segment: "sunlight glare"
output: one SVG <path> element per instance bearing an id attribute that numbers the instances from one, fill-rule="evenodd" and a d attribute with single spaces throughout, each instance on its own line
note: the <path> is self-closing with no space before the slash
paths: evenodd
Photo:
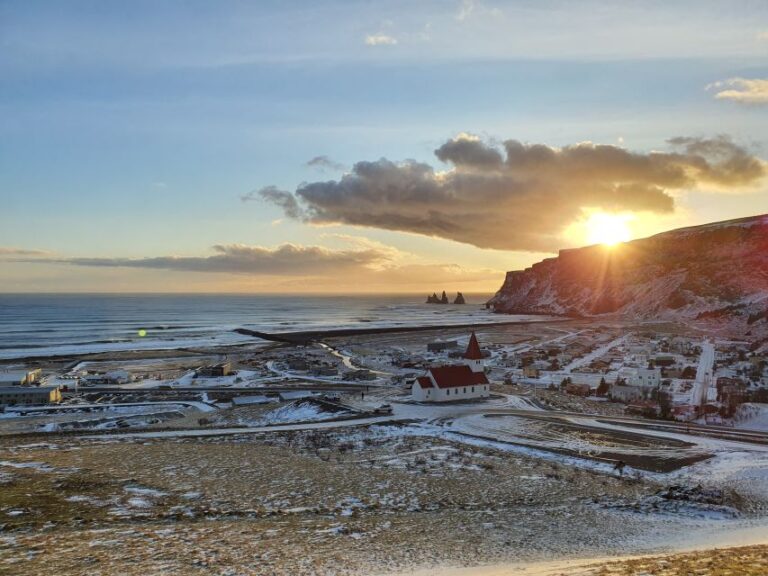
<path id="1" fill-rule="evenodd" d="M 630 215 L 602 213 L 593 213 L 586 223 L 589 244 L 601 244 L 610 247 L 622 242 L 628 242 L 631 238 L 631 231 L 627 222 L 632 219 Z"/>

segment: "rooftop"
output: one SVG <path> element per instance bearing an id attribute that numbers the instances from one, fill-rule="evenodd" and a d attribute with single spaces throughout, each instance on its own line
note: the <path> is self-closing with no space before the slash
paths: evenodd
<path id="1" fill-rule="evenodd" d="M 470 360 L 482 360 L 483 357 L 474 330 L 471 334 L 468 346 L 466 351 L 463 358 Z"/>
<path id="2" fill-rule="evenodd" d="M 431 375 L 438 388 L 442 389 L 472 385 L 483 384 L 488 384 L 488 380 L 483 372 L 473 372 L 469 366 L 463 365 L 452 365 L 433 368 L 428 369 Z"/>

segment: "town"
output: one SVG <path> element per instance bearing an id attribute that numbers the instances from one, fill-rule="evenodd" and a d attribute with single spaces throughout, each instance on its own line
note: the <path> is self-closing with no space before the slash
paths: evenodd
<path id="1" fill-rule="evenodd" d="M 681 326 L 640 324 L 630 327 L 584 320 L 543 318 L 532 321 L 323 336 L 202 349 L 107 353 L 6 362 L 0 371 L 0 481 L 2 485 L 0 546 L 7 566 L 22 565 L 38 569 L 51 561 L 51 544 L 62 529 L 87 532 L 64 553 L 67 563 L 81 567 L 84 553 L 96 563 L 108 562 L 112 540 L 139 557 L 138 565 L 150 569 L 168 546 L 176 569 L 198 571 L 228 561 L 257 573 L 309 574 L 340 565 L 333 551 L 345 547 L 344 565 L 351 571 L 390 570 L 447 561 L 462 565 L 480 561 L 537 558 L 537 545 L 570 554 L 583 549 L 601 553 L 619 549 L 627 532 L 654 548 L 688 530 L 727 529 L 737 535 L 768 510 L 768 495 L 757 471 L 768 470 L 768 373 L 764 348 L 703 333 L 689 334 Z M 291 533 L 291 554 L 269 555 L 270 542 Z M 533 529 L 547 535 L 535 546 L 526 538 Z M 404 546 L 403 539 L 416 529 L 418 546 Z M 583 527 L 578 536 L 568 530 L 575 517 Z M 524 502 L 536 502 L 537 516 L 529 516 Z M 218 543 L 225 533 L 233 546 L 224 551 Z"/>
<path id="2" fill-rule="evenodd" d="M 205 354 L 149 354 L 143 359 L 104 358 L 105 354 L 91 355 L 93 359 L 77 359 L 64 366 L 61 359 L 0 367 L 0 404 L 3 425 L 17 431 L 66 430 L 72 417 L 48 421 L 51 414 L 78 415 L 76 427 L 105 429 L 143 427 L 148 424 L 142 409 L 174 402 L 186 402 L 186 408 L 216 413 L 235 413 L 241 406 L 268 405 L 320 399 L 335 402 L 339 410 L 354 410 L 370 414 L 381 412 L 380 404 L 392 402 L 427 404 L 512 397 L 551 407 L 580 405 L 586 413 L 610 406 L 613 412 L 645 418 L 730 427 L 765 425 L 768 418 L 768 354 L 746 343 L 639 326 L 630 330 L 608 324 L 537 322 L 518 327 L 489 325 L 477 328 L 478 334 L 455 328 L 452 337 L 433 338 L 431 331 L 358 336 L 292 346 L 276 344 L 253 349 L 213 350 Z M 81 412 L 100 413 L 92 427 Z M 132 415 L 110 415 L 111 411 L 132 407 Z M 166 421 L 162 418 L 153 425 L 162 426 Z"/>

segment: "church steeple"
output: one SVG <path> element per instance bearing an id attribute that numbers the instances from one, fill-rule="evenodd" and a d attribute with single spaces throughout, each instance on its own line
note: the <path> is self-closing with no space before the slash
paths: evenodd
<path id="1" fill-rule="evenodd" d="M 465 353 L 463 357 L 468 360 L 482 360 L 483 357 L 480 349 L 479 344 L 474 331 L 472 331 L 468 345 Z"/>
<path id="2" fill-rule="evenodd" d="M 483 356 L 477 339 L 474 330 L 471 334 L 467 349 L 466 350 L 463 357 L 466 363 L 474 373 L 484 372 L 483 361 Z"/>

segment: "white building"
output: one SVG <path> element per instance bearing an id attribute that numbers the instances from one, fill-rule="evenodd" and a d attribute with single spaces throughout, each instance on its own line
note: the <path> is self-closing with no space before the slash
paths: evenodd
<path id="1" fill-rule="evenodd" d="M 489 396 L 489 382 L 485 374 L 482 354 L 476 337 L 473 331 L 470 338 L 469 344 L 463 357 L 464 364 L 430 368 L 425 376 L 417 378 L 412 385 L 412 399 L 421 402 L 442 402 L 463 400 L 477 398 L 485 398 Z"/>
<path id="2" fill-rule="evenodd" d="M 4 371 L 0 372 L 0 386 L 6 387 L 9 386 L 29 386 L 39 382 L 41 375 L 41 369 L 37 368 L 38 369 L 25 370 L 27 369 Z"/>
<path id="3" fill-rule="evenodd" d="M 232 399 L 232 406 L 241 406 L 252 405 L 265 404 L 275 401 L 267 396 L 259 395 L 246 395 L 242 396 L 237 396 Z"/>
<path id="4" fill-rule="evenodd" d="M 637 400 L 648 400 L 651 396 L 652 388 L 637 386 L 611 385 L 609 395 L 612 400 L 628 403 Z"/>
<path id="5" fill-rule="evenodd" d="M 638 368 L 631 381 L 633 386 L 645 386 L 654 388 L 658 388 L 661 384 L 661 370 L 658 368 Z"/>

